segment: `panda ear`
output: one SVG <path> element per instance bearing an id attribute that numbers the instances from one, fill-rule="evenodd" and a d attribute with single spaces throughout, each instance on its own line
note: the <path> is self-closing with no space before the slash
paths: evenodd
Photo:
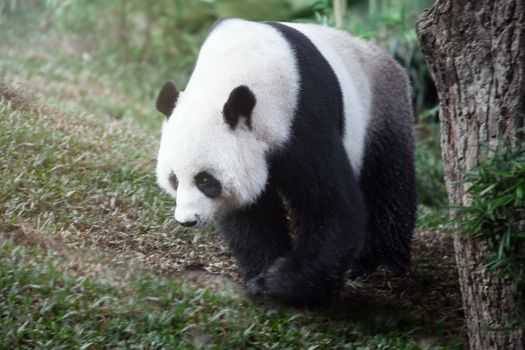
<path id="1" fill-rule="evenodd" d="M 246 118 L 246 124 L 250 130 L 251 128 L 251 114 L 256 103 L 256 98 L 252 91 L 247 86 L 241 85 L 232 90 L 223 108 L 223 114 L 225 122 L 229 125 L 232 130 L 237 126 L 241 117 Z"/>
<path id="2" fill-rule="evenodd" d="M 166 81 L 159 92 L 156 102 L 156 109 L 167 117 L 165 118 L 169 118 L 172 113 L 179 95 L 179 94 L 173 81 Z"/>

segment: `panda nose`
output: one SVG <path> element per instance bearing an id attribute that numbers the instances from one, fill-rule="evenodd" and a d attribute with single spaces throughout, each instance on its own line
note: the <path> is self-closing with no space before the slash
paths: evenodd
<path id="1" fill-rule="evenodd" d="M 191 227 L 197 224 L 197 221 L 190 221 L 186 222 L 180 222 L 178 223 L 185 227 Z"/>

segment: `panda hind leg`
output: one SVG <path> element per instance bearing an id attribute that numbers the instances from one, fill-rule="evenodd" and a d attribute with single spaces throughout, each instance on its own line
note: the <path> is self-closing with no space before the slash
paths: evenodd
<path id="1" fill-rule="evenodd" d="M 368 216 L 364 246 L 351 268 L 350 278 L 354 278 L 370 274 L 378 268 L 383 267 L 395 274 L 403 276 L 409 272 L 411 256 L 411 240 L 415 222 L 416 210 L 415 176 L 412 135 L 409 127 L 404 133 L 400 132 L 373 138 L 379 142 L 373 143 L 367 147 L 360 183 L 364 195 Z"/>

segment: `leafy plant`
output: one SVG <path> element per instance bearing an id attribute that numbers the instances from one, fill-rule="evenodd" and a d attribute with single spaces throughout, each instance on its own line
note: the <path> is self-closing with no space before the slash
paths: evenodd
<path id="1" fill-rule="evenodd" d="M 416 128 L 418 135 L 416 143 L 416 151 L 415 155 L 416 159 L 417 189 L 419 203 L 431 207 L 443 207 L 447 202 L 447 196 L 444 184 L 444 177 L 441 159 L 441 149 L 439 141 L 439 125 L 432 123 L 419 123 Z"/>
<path id="2" fill-rule="evenodd" d="M 486 243 L 486 252 L 484 258 L 484 263 L 487 270 L 492 276 L 510 280 L 514 302 L 514 307 L 510 308 L 510 322 L 525 324 L 525 141 L 519 141 L 513 148 L 506 145 L 488 151 L 493 154 L 472 171 L 465 175 L 464 182 L 469 186 L 467 192 L 471 197 L 471 204 L 467 206 L 460 206 L 456 208 L 456 216 L 457 232 L 463 235 Z"/>
<path id="3" fill-rule="evenodd" d="M 439 132 L 439 124 L 425 122 L 426 116 L 437 112 L 436 107 L 422 114 L 421 122 L 416 127 L 417 136 L 416 141 L 415 159 L 416 171 L 416 185 L 418 200 L 418 215 L 417 226 L 422 227 L 437 229 L 443 228 L 448 222 L 448 200 L 444 182 L 444 176 L 441 158 L 441 152 Z"/>

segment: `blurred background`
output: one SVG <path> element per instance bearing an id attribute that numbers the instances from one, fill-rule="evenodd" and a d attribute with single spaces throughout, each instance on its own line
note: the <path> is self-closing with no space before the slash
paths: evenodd
<path id="1" fill-rule="evenodd" d="M 0 343 L 6 348 L 206 348 L 237 348 L 310 349 L 331 348 L 388 349 L 463 349 L 465 332 L 453 248 L 447 226 L 447 200 L 441 162 L 437 96 L 419 47 L 414 29 L 417 18 L 433 1 L 425 0 L 0 0 L 0 151 L 3 157 L 0 168 L 0 291 Z M 324 314 L 261 307 L 238 293 L 234 263 L 214 230 L 188 230 L 177 225 L 173 218 L 173 199 L 160 191 L 155 178 L 155 159 L 163 117 L 153 105 L 159 89 L 168 78 L 175 81 L 179 89 L 185 89 L 200 47 L 213 21 L 223 16 L 260 20 L 308 22 L 337 27 L 384 47 L 407 70 L 412 83 L 416 136 L 416 161 L 418 201 L 418 224 L 413 241 L 413 270 L 409 278 L 393 278 L 381 272 L 361 283 L 350 283 L 342 300 Z"/>
<path id="2" fill-rule="evenodd" d="M 154 110 L 154 99 L 159 88 L 165 80 L 172 79 L 181 90 L 187 82 L 200 47 L 211 24 L 223 15 L 257 20 L 293 21 L 318 23 L 329 26 L 337 26 L 356 36 L 373 41 L 393 55 L 409 74 L 413 88 L 413 99 L 418 138 L 417 158 L 420 218 L 425 225 L 440 224 L 442 212 L 438 210 L 446 201 L 440 160 L 437 97 L 425 63 L 419 49 L 414 28 L 417 17 L 432 4 L 431 0 L 194 0 L 159 0 L 155 1 L 127 0 L 106 1 L 102 0 L 0 0 L 0 72 L 7 80 L 20 80 L 64 109 L 81 107 L 88 113 L 137 123 L 148 132 L 158 136 L 161 119 Z"/>

